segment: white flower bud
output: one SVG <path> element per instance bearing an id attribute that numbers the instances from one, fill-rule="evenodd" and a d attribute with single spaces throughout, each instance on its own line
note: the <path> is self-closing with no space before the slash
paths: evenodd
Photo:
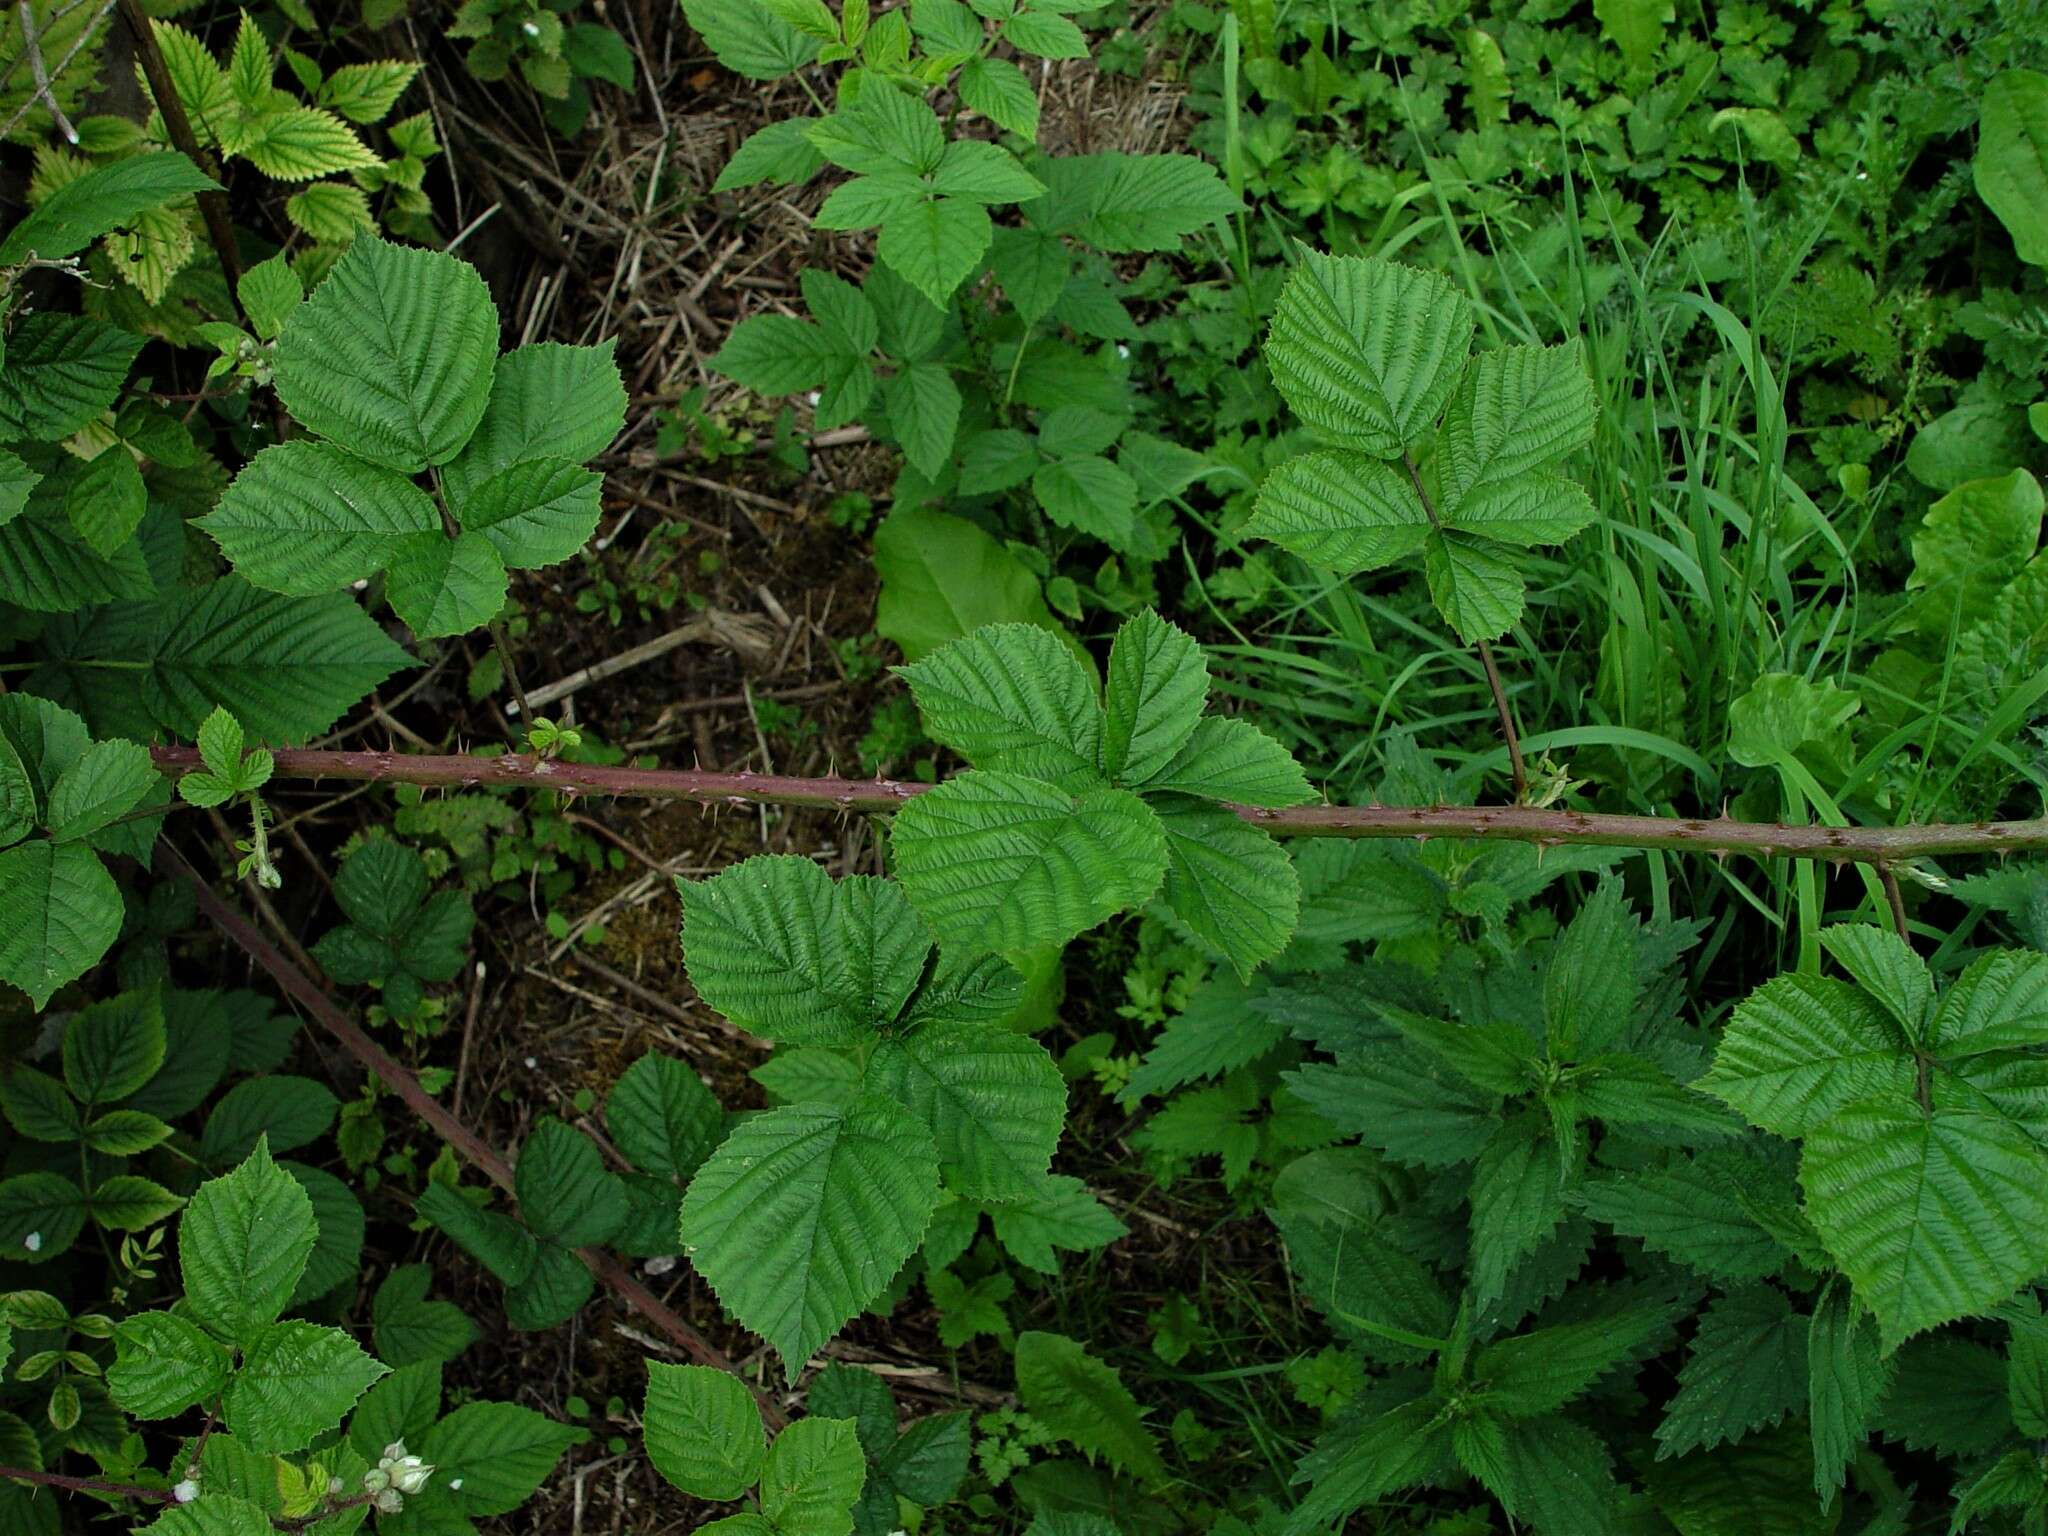
<path id="1" fill-rule="evenodd" d="M 416 1456 L 405 1456 L 392 1469 L 392 1484 L 403 1494 L 417 1494 L 425 1488 L 435 1468 L 423 1462 Z"/>
<path id="2" fill-rule="evenodd" d="M 537 38 L 540 34 L 540 28 L 536 22 L 530 20 L 522 23 L 522 29 L 527 36 Z"/>
<path id="3" fill-rule="evenodd" d="M 39 1252 L 42 1246 L 42 1235 L 38 1232 L 31 1231 L 23 1240 L 23 1247 L 30 1252 Z"/>
<path id="4" fill-rule="evenodd" d="M 180 1504 L 191 1503 L 199 1496 L 199 1487 L 196 1481 L 186 1479 L 175 1485 L 172 1491 L 173 1498 Z"/>
<path id="5" fill-rule="evenodd" d="M 402 1510 L 404 1503 L 402 1495 L 396 1489 L 386 1488 L 375 1493 L 372 1503 L 379 1512 L 395 1514 Z"/>
<path id="6" fill-rule="evenodd" d="M 337 1496 L 341 1495 L 345 1489 L 344 1480 L 338 1476 L 333 1476 L 328 1479 L 327 1490 L 330 1495 Z"/>
<path id="7" fill-rule="evenodd" d="M 380 1466 L 364 1472 L 362 1482 L 364 1490 L 372 1494 L 380 1493 L 388 1489 L 391 1480 L 388 1472 Z"/>
<path id="8" fill-rule="evenodd" d="M 405 1444 L 401 1439 L 387 1444 L 381 1455 L 388 1461 L 393 1461 L 405 1458 L 408 1454 Z"/>
<path id="9" fill-rule="evenodd" d="M 463 1478 L 457 1477 L 450 1480 L 449 1487 L 452 1491 L 459 1491 L 463 1485 Z"/>

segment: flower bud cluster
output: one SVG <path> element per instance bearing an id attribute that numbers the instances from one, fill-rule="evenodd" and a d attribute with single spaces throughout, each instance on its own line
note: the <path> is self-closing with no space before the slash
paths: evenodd
<path id="1" fill-rule="evenodd" d="M 404 1496 L 419 1493 L 425 1488 L 435 1468 L 407 1452 L 403 1441 L 395 1441 L 386 1446 L 377 1465 L 363 1474 L 363 1487 L 375 1508 L 384 1513 L 396 1513 L 403 1508 Z"/>

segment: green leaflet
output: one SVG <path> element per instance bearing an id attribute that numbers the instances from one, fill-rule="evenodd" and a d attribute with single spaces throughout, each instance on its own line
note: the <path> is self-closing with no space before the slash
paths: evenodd
<path id="1" fill-rule="evenodd" d="M 1704 1087 L 1767 1129 L 1801 1139 L 1800 1179 L 1811 1224 L 1878 1323 L 1887 1354 L 1916 1332 L 1994 1306 L 2048 1262 L 2048 1155 L 2026 1083 L 2031 1052 L 2048 1040 L 2048 974 L 2035 959 L 1992 952 L 1977 960 L 1929 1011 L 1927 982 L 1915 961 L 1875 934 L 1823 929 L 1823 943 L 1863 985 L 1805 976 L 1781 977 L 1754 992 L 1730 1020 Z"/>
<path id="2" fill-rule="evenodd" d="M 352 241 L 347 254 L 303 303 L 291 292 L 276 297 L 279 398 L 324 441 L 293 440 L 257 453 L 202 522 L 244 579 L 267 590 L 312 597 L 387 572 L 385 594 L 400 617 L 423 639 L 462 633 L 494 619 L 507 598 L 507 569 L 557 564 L 582 548 L 596 528 L 602 479 L 580 463 L 607 446 L 624 419 L 624 395 L 610 347 L 528 346 L 497 356 L 497 312 L 475 271 L 453 257 L 367 239 Z M 433 469 L 433 485 L 424 490 L 410 477 Z"/>
<path id="3" fill-rule="evenodd" d="M 287 1304 L 315 1243 L 316 1227 L 310 1201 L 301 1186 L 275 1164 L 261 1144 L 238 1169 L 201 1186 L 181 1217 L 178 1236 L 179 1261 L 189 1307 L 202 1324 L 244 1345 L 274 1321 Z"/>
<path id="4" fill-rule="evenodd" d="M 1118 630 L 1101 701 L 1087 671 L 1044 631 L 1028 625 L 990 625 L 903 668 L 930 734 L 969 757 L 976 769 L 905 805 L 893 827 L 899 880 L 943 943 L 979 953 L 1012 952 L 1058 943 L 1164 885 L 1165 902 L 1201 941 L 1246 974 L 1287 943 L 1298 902 L 1298 886 L 1286 854 L 1258 827 L 1175 794 L 1150 806 L 1112 784 L 1268 805 L 1297 803 L 1311 792 L 1285 751 L 1246 723 L 1203 717 L 1209 675 L 1197 643 L 1147 610 Z"/>
<path id="5" fill-rule="evenodd" d="M 297 1450 L 338 1424 L 372 1383 L 385 1374 L 387 1368 L 364 1353 L 344 1331 L 294 1319 L 272 1324 L 242 1338 L 243 1355 L 223 1396 L 223 1422 L 250 1449 L 271 1452 Z"/>
<path id="6" fill-rule="evenodd" d="M 974 770 L 914 799 L 898 815 L 891 834 L 900 879 L 910 899 L 944 942 L 982 953 L 1028 950 L 1062 942 L 1155 892 L 1165 872 L 1165 844 L 1158 820 L 1137 796 L 1107 786 L 1075 794 L 1015 773 Z"/>
<path id="7" fill-rule="evenodd" d="M 842 1324 L 875 1299 L 918 1245 L 939 1195 L 939 1165 L 930 1134 L 908 1110 L 889 1100 L 867 1094 L 842 1109 L 793 1104 L 744 1121 L 696 1174 L 686 1194 L 681 1211 L 681 1239 L 693 1265 L 738 1319 L 773 1343 L 791 1376 Z"/>
<path id="8" fill-rule="evenodd" d="M 974 1198 L 1001 1200 L 1029 1195 L 1045 1177 L 1065 1121 L 1066 1089 L 1058 1069 L 1045 1049 L 1028 1038 L 978 1024 L 937 1024 L 881 1045 L 870 1059 L 863 1086 L 901 1101 L 931 1128 L 944 1178 L 951 1189 Z"/>
<path id="9" fill-rule="evenodd" d="M 278 395 L 299 421 L 352 454 L 405 474 L 455 458 L 475 429 L 489 398 L 498 332 L 497 314 L 481 279 L 465 264 L 437 253 L 399 248 L 373 237 L 356 240 L 325 281 L 290 316 L 277 342 Z"/>
<path id="10" fill-rule="evenodd" d="M 2031 69 L 2008 69 L 1995 76 L 1984 89 L 1981 108 L 1982 131 L 1972 166 L 1977 193 L 2006 226 L 2021 260 L 2036 265 L 2048 265 L 2048 215 L 2043 214 L 2044 200 L 2048 200 L 2048 76 Z"/>
<path id="11" fill-rule="evenodd" d="M 744 1384 L 729 1373 L 707 1367 L 650 1362 L 643 1420 L 648 1453 L 657 1470 L 673 1486 L 696 1497 L 723 1501 L 740 1498 L 759 1479 L 766 1450 L 760 1412 Z"/>
<path id="12" fill-rule="evenodd" d="M 1468 358 L 1473 325 L 1469 305 L 1442 277 L 1378 260 L 1326 257 L 1304 249 L 1279 303 L 1265 354 L 1275 382 L 1297 415 L 1335 446 L 1286 461 L 1268 476 L 1245 532 L 1272 540 L 1313 565 L 1345 574 L 1384 567 L 1420 552 L 1436 609 L 1467 642 L 1496 638 L 1518 621 L 1524 604 L 1521 575 L 1498 545 L 1525 547 L 1566 541 L 1595 518 L 1588 495 L 1549 467 L 1590 440 L 1597 409 L 1581 346 L 1499 348 Z M 1433 425 L 1437 438 L 1425 473 L 1414 456 Z"/>

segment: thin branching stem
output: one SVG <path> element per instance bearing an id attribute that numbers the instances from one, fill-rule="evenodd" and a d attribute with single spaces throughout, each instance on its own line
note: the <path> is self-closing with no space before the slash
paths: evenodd
<path id="1" fill-rule="evenodd" d="M 1887 827 L 1842 827 L 1735 821 L 1730 819 L 1610 814 L 1517 805 L 1230 807 L 1239 817 L 1278 836 L 1421 840 L 1447 838 L 1524 842 L 1545 846 L 1576 844 L 1884 865 L 1931 856 L 2048 851 L 2048 817 L 2006 822 L 1916 823 Z M 892 811 L 935 786 L 919 782 L 600 766 L 516 753 L 492 757 L 280 748 L 274 752 L 273 786 L 292 780 L 377 781 L 443 788 L 522 787 L 576 795 L 683 800 L 711 808 L 781 805 L 867 813 Z M 204 767 L 194 747 L 160 746 L 150 749 L 160 770 L 175 777 Z"/>

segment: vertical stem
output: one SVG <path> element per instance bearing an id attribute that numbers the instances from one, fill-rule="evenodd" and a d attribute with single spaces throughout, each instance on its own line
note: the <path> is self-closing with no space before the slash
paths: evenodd
<path id="1" fill-rule="evenodd" d="M 1907 915 L 1900 886 L 1892 866 L 1889 862 L 1880 861 L 1876 867 L 1889 905 L 1896 933 L 1910 948 L 1911 940 Z"/>
<path id="2" fill-rule="evenodd" d="M 214 179 L 220 180 L 220 167 L 200 146 L 187 113 L 171 79 L 150 22 L 138 0 L 117 0 L 119 12 L 135 43 L 138 57 L 172 145 Z M 242 269 L 224 190 L 199 192 L 196 196 L 216 254 L 221 263 L 236 314 L 246 320 L 237 290 Z"/>
<path id="3" fill-rule="evenodd" d="M 530 730 L 534 723 L 534 715 L 523 687 L 501 624 L 495 618 L 488 624 L 488 630 L 503 667 L 506 679 L 513 693 L 519 711 L 522 731 Z"/>
<path id="4" fill-rule="evenodd" d="M 1515 800 L 1518 804 L 1527 798 L 1527 772 L 1506 691 L 1489 641 L 1482 639 L 1475 644 L 1496 708 L 1499 724 L 1510 762 Z M 1403 453 L 1403 462 L 1432 530 L 1441 535 L 1442 526 L 1432 502 L 1420 478 L 1413 456 Z"/>

